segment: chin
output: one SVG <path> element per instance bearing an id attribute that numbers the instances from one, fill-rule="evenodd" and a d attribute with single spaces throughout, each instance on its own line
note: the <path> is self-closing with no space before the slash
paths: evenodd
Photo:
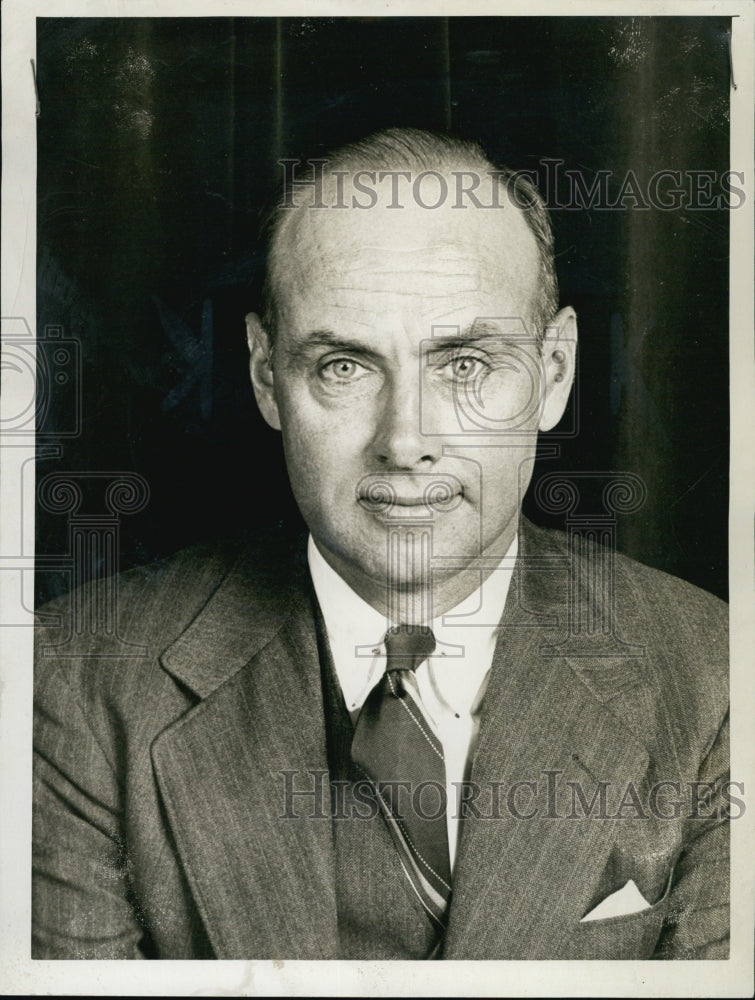
<path id="1" fill-rule="evenodd" d="M 388 587 L 397 592 L 407 592 L 429 587 L 430 582 L 429 574 L 415 567 L 410 568 L 405 565 L 392 566 L 386 561 L 384 549 L 379 554 L 349 553 L 342 550 L 339 554 L 343 569 L 349 568 L 356 579 L 360 578 L 373 587 L 382 591 Z M 346 578 L 346 571 L 341 574 Z"/>

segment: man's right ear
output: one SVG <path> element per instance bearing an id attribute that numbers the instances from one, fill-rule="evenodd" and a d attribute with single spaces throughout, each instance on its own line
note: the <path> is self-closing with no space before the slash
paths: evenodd
<path id="1" fill-rule="evenodd" d="M 256 313 L 249 313 L 246 317 L 247 342 L 250 354 L 250 375 L 257 403 L 263 418 L 274 430 L 280 430 L 281 426 L 277 403 L 275 398 L 272 347 L 268 334 Z"/>

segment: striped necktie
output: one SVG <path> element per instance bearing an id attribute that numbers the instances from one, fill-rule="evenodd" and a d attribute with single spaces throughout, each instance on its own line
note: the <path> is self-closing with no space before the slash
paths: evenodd
<path id="1" fill-rule="evenodd" d="M 451 878 L 446 821 L 446 784 L 443 748 L 427 721 L 422 709 L 414 671 L 435 649 L 435 637 L 428 627 L 400 625 L 389 629 L 385 639 L 387 661 L 384 675 L 368 696 L 358 718 L 352 743 L 352 758 L 371 780 L 406 875 L 425 909 L 441 931 L 445 928 L 447 908 L 451 891 Z"/>

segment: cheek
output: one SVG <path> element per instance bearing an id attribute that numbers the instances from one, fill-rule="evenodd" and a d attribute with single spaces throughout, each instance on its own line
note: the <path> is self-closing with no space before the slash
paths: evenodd
<path id="1" fill-rule="evenodd" d="M 354 452 L 348 441 L 348 425 L 341 421 L 339 426 L 317 414 L 305 414 L 299 409 L 295 419 L 284 419 L 282 435 L 285 458 L 289 476 L 294 493 L 301 506 L 312 509 L 318 506 L 333 507 L 345 496 L 353 493 L 358 472 L 351 471 L 355 468 Z"/>
<path id="2" fill-rule="evenodd" d="M 520 505 L 529 483 L 532 474 L 536 449 L 536 434 L 525 442 L 519 435 L 516 446 L 506 447 L 504 435 L 498 447 L 481 449 L 481 466 L 479 473 L 483 514 L 486 520 L 494 520 L 502 514 Z"/>
<path id="3" fill-rule="evenodd" d="M 488 433 L 497 436 L 500 444 L 505 445 L 511 441 L 511 436 L 518 438 L 527 433 L 536 431 L 540 420 L 541 404 L 540 380 L 531 364 L 527 367 L 519 361 L 515 368 L 502 366 L 490 374 L 471 380 L 455 388 L 448 399 L 438 397 L 436 408 L 436 426 L 448 432 L 476 434 L 482 437 Z M 428 405 L 434 399 L 428 394 Z"/>
<path id="4" fill-rule="evenodd" d="M 296 425 L 284 423 L 283 438 L 284 453 L 290 479 L 295 489 L 302 488 L 312 491 L 317 491 L 321 480 L 328 480 L 329 453 L 320 436 L 311 433 L 311 429 L 305 427 L 300 430 Z"/>
<path id="5" fill-rule="evenodd" d="M 314 467 L 321 465 L 325 467 L 335 466 L 360 454 L 369 440 L 370 430 L 374 423 L 374 416 L 368 401 L 362 400 L 347 406 L 324 405 L 315 398 L 305 385 L 291 387 L 280 393 L 278 404 L 286 453 L 299 462 Z"/>

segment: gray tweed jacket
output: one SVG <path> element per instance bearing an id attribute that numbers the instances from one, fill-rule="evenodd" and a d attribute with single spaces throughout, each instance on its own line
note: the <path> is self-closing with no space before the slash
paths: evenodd
<path id="1" fill-rule="evenodd" d="M 325 723 L 309 581 L 302 549 L 289 550 L 273 537 L 264 544 L 196 548 L 117 578 L 118 634 L 70 628 L 94 612 L 107 584 L 100 583 L 42 609 L 37 637 L 35 748 L 33 954 L 37 958 L 339 958 L 332 823 L 304 813 L 284 820 L 283 773 L 327 771 Z M 471 776 L 473 787 L 461 834 L 444 955 L 448 959 L 726 958 L 728 953 L 727 696 L 728 633 L 725 604 L 685 583 L 621 557 L 597 553 L 588 546 L 570 553 L 565 536 L 522 521 L 518 563 L 503 616 Z M 623 915 L 583 921 L 583 917 L 631 880 L 649 905 Z"/>

